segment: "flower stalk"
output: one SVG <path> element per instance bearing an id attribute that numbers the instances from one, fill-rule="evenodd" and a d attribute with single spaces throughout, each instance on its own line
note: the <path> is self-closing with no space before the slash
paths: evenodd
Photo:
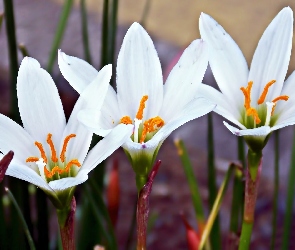
<path id="1" fill-rule="evenodd" d="M 137 250 L 145 250 L 146 248 L 146 239 L 147 225 L 149 210 L 149 197 L 152 189 L 152 185 L 155 177 L 159 168 L 161 162 L 159 159 L 153 167 L 150 174 L 149 175 L 146 183 L 143 187 L 139 194 L 137 206 Z"/>
<path id="2" fill-rule="evenodd" d="M 74 226 L 74 219 L 76 208 L 76 201 L 74 195 L 73 197 L 70 206 L 66 208 L 61 210 L 57 209 L 57 213 L 59 225 L 60 227 L 60 231 L 62 242 L 63 250 L 74 250 L 75 248 Z"/>
<path id="3" fill-rule="evenodd" d="M 7 169 L 12 159 L 13 159 L 14 153 L 13 151 L 10 151 L 1 159 L 0 164 L 0 183 L 1 183 L 5 175 Z"/>
<path id="4" fill-rule="evenodd" d="M 240 239 L 239 250 L 244 250 L 249 249 L 254 220 L 254 214 L 256 201 L 259 182 L 262 165 L 262 151 L 255 152 L 250 149 L 248 151 L 248 165 L 246 171 L 246 183 L 245 192 L 244 211 L 242 229 L 241 235 Z"/>

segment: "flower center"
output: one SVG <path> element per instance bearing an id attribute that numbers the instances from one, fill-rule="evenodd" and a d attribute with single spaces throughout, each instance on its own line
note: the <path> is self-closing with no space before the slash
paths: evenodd
<path id="1" fill-rule="evenodd" d="M 146 106 L 146 103 L 148 99 L 148 95 L 144 95 L 141 99 L 137 113 L 135 118 L 134 119 L 134 129 L 133 138 L 134 142 L 138 142 L 139 141 L 142 145 L 146 140 L 150 139 L 149 136 L 151 136 L 155 134 L 160 128 L 164 126 L 164 121 L 161 117 L 157 116 L 146 120 L 143 123 L 143 113 Z M 132 120 L 129 116 L 125 116 L 120 119 L 120 123 L 127 124 L 133 124 Z M 140 140 L 139 138 L 140 135 Z"/>
<path id="2" fill-rule="evenodd" d="M 275 98 L 270 102 L 265 102 L 266 97 L 268 93 L 269 89 L 276 81 L 277 80 L 272 80 L 266 84 L 260 96 L 257 101 L 257 105 L 261 105 L 265 103 L 267 107 L 266 113 L 265 124 L 267 126 L 269 125 L 271 116 L 273 116 L 276 105 L 279 100 L 287 101 L 290 97 L 286 95 L 282 95 Z M 249 81 L 247 87 L 242 87 L 240 88 L 243 93 L 245 98 L 244 105 L 246 111 L 246 115 L 252 117 L 254 121 L 254 127 L 259 124 L 261 123 L 262 115 L 259 115 L 258 109 L 255 108 L 251 106 L 251 90 L 253 85 L 253 81 Z"/>
<path id="3" fill-rule="evenodd" d="M 43 167 L 44 174 L 47 179 L 51 179 L 54 177 L 58 178 L 62 177 L 66 177 L 69 173 L 71 168 L 74 166 L 80 167 L 81 163 L 76 159 L 72 159 L 67 162 L 66 156 L 66 152 L 69 141 L 77 135 L 71 134 L 65 137 L 62 149 L 58 159 L 56 150 L 54 144 L 52 140 L 52 133 L 48 133 L 46 141 L 51 151 L 51 156 L 49 160 L 43 146 L 40 142 L 36 141 L 35 146 L 39 149 L 41 157 L 28 157 L 25 162 L 35 162 L 38 166 L 40 170 L 40 166 Z"/>

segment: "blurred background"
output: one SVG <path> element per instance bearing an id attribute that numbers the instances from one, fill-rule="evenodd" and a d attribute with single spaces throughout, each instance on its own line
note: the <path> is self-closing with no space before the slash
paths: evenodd
<path id="1" fill-rule="evenodd" d="M 295 10 L 295 1 L 259 0 L 238 1 L 234 0 L 201 0 L 197 1 L 189 0 L 136 0 L 120 0 L 118 8 L 118 23 L 115 59 L 124 36 L 129 26 L 134 22 L 142 22 L 153 40 L 161 61 L 164 77 L 168 74 L 171 65 L 185 48 L 195 39 L 200 38 L 198 24 L 200 13 L 204 12 L 210 15 L 221 24 L 228 33 L 232 36 L 243 52 L 249 65 L 258 42 L 264 30 L 270 22 L 283 7 L 288 6 Z M 185 229 L 179 215 L 180 210 L 184 212 L 192 225 L 196 227 L 189 189 L 173 141 L 176 137 L 184 139 L 194 165 L 194 170 L 201 187 L 201 194 L 206 204 L 208 198 L 207 183 L 207 119 L 203 117 L 187 124 L 176 131 L 166 140 L 161 149 L 158 158 L 164 161 L 155 180 L 151 197 L 151 216 L 157 218 L 148 236 L 148 249 L 186 249 Z M 25 45 L 30 56 L 36 58 L 44 68 L 47 62 L 57 25 L 64 1 L 58 0 L 14 0 L 17 43 Z M 257 222 L 254 227 L 253 244 L 253 249 L 269 249 L 269 240 L 271 233 L 270 226 L 272 203 L 274 157 L 273 148 L 273 137 L 264 150 L 264 164 L 257 208 Z M 136 196 L 134 174 L 122 150 L 118 150 L 112 157 L 119 159 L 119 166 L 121 193 L 119 217 L 116 232 L 120 248 L 125 245 L 133 208 Z M 229 162 L 237 159 L 237 140 L 222 124 L 223 119 L 214 114 L 213 117 L 216 164 L 218 175 L 217 184 L 220 185 Z M 89 42 L 93 67 L 100 69 L 103 0 L 87 0 Z M 278 245 L 280 240 L 280 232 L 285 206 L 286 189 L 291 153 L 293 127 L 288 127 L 280 132 L 280 187 L 278 225 Z M 84 58 L 82 42 L 80 8 L 79 1 L 75 1 L 67 24 L 62 42 L 59 48 L 66 53 L 80 58 Z M 7 115 L 9 108 L 9 65 L 7 43 L 4 24 L 0 32 L 0 112 Z M 55 62 L 52 72 L 53 77 L 57 84 L 62 98 L 66 113 L 69 114 L 78 95 L 66 82 L 61 75 Z M 228 192 L 221 209 L 220 223 L 226 240 L 229 222 L 232 185 Z M 204 82 L 211 85 L 217 86 L 209 69 L 205 77 Z M 295 69 L 295 53 L 292 53 L 288 75 Z M 0 5 L 0 12 L 3 12 L 3 4 L 1 0 Z M 21 62 L 22 55 L 19 51 L 18 57 Z M 107 166 L 112 165 L 109 159 Z"/>

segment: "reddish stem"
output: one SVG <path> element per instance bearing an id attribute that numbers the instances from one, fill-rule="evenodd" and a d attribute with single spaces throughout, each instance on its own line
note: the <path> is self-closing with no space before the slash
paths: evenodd
<path id="1" fill-rule="evenodd" d="M 254 219 L 255 206 L 257 197 L 259 183 L 261 170 L 262 168 L 262 157 L 261 159 L 258 166 L 257 175 L 255 179 L 251 178 L 251 175 L 249 171 L 249 168 L 247 168 L 246 173 L 246 180 L 245 195 L 244 214 L 244 221 L 249 223 L 253 223 Z"/>
<path id="2" fill-rule="evenodd" d="M 152 185 L 155 177 L 159 168 L 161 162 L 159 159 L 153 167 L 149 175 L 146 183 L 143 187 L 139 194 L 137 205 L 137 250 L 145 250 L 146 248 L 146 238 L 147 224 L 149 212 L 149 197 L 152 189 Z"/>
<path id="3" fill-rule="evenodd" d="M 75 197 L 73 197 L 71 203 L 67 218 L 65 223 L 64 226 L 60 225 L 60 232 L 62 241 L 63 249 L 64 250 L 74 250 L 75 248 L 74 226 L 74 219 L 76 207 L 76 202 Z"/>

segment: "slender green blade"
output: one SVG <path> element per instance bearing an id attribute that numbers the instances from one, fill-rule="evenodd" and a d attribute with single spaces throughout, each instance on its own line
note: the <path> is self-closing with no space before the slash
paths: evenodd
<path id="1" fill-rule="evenodd" d="M 86 8 L 85 0 L 80 0 L 81 21 L 82 27 L 82 37 L 84 53 L 85 58 L 88 63 L 92 64 L 92 60 L 90 50 L 89 42 L 88 25 L 87 11 Z"/>
<path id="2" fill-rule="evenodd" d="M 73 4 L 74 1 L 72 0 L 66 0 L 64 4 L 57 28 L 49 56 L 47 67 L 47 71 L 50 73 L 52 72 L 53 66 L 57 57 L 57 53 L 64 34 L 67 23 Z"/>

